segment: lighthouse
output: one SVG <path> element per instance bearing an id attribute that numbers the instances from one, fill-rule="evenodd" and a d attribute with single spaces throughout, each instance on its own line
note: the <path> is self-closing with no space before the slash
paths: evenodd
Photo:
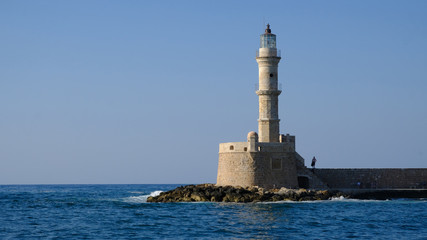
<path id="1" fill-rule="evenodd" d="M 295 188 L 299 186 L 299 182 L 298 169 L 305 170 L 304 161 L 295 150 L 295 137 L 288 134 L 280 134 L 279 121 L 278 97 L 282 93 L 278 86 L 278 65 L 281 59 L 280 53 L 276 47 L 276 35 L 271 32 L 270 25 L 267 25 L 265 31 L 260 37 L 260 47 L 257 52 L 256 59 L 259 70 L 259 86 L 256 92 L 259 99 L 258 133 L 254 131 L 249 132 L 247 136 L 247 141 L 243 142 L 228 142 L 219 144 L 219 157 L 218 166 L 217 185 L 222 186 L 228 185 L 246 187 L 253 186 L 257 186 L 269 189 L 282 187 Z"/>
<path id="2" fill-rule="evenodd" d="M 259 89 L 255 92 L 259 97 L 259 117 L 258 122 L 259 142 L 279 142 L 279 121 L 280 121 L 278 113 L 278 97 L 282 91 L 278 89 L 278 65 L 281 58 L 276 47 L 276 35 L 271 33 L 270 25 L 268 23 L 264 33 L 260 36 L 260 47 L 257 53 L 256 60 L 258 64 L 259 72 Z"/>
<path id="3" fill-rule="evenodd" d="M 227 142 L 219 144 L 219 155 L 217 181 L 216 185 L 221 186 L 249 187 L 256 186 L 267 189 L 290 188 L 302 188 L 329 189 L 328 185 L 312 171 L 305 166 L 304 159 L 300 156 L 296 150 L 295 136 L 288 134 L 281 134 L 279 126 L 280 122 L 278 104 L 278 98 L 281 93 L 278 83 L 278 65 L 281 59 L 281 55 L 276 46 L 276 35 L 272 33 L 269 23 L 267 25 L 265 31 L 260 37 L 260 47 L 256 55 L 256 60 L 258 64 L 259 74 L 259 86 L 256 92 L 259 99 L 258 133 L 254 131 L 250 131 L 247 136 L 247 141 L 243 142 Z"/>

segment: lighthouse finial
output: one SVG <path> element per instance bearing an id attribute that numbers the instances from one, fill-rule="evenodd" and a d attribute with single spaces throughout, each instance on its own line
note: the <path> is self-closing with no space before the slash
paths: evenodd
<path id="1" fill-rule="evenodd" d="M 271 33 L 270 24 L 267 24 L 267 28 L 265 29 L 265 33 Z"/>

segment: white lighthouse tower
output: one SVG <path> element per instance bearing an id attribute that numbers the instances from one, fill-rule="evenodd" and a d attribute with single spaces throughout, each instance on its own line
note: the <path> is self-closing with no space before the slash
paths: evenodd
<path id="1" fill-rule="evenodd" d="M 264 33 L 260 36 L 260 47 L 255 60 L 258 62 L 259 70 L 259 89 L 255 92 L 259 97 L 259 117 L 258 122 L 259 142 L 279 142 L 279 121 L 280 121 L 278 113 L 278 97 L 281 92 L 278 88 L 278 64 L 281 58 L 276 47 L 276 35 L 271 33 L 270 25 L 268 23 Z"/>

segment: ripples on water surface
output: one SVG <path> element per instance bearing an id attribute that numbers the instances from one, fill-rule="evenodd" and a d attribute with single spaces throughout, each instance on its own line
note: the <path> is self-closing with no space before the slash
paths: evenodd
<path id="1" fill-rule="evenodd" d="M 337 199 L 332 201 L 263 203 L 251 204 L 217 203 L 145 203 L 146 197 L 156 191 L 173 189 L 179 185 L 36 185 L 30 186 L 12 185 L 10 186 L 0 186 L 0 239 L 10 238 L 111 239 L 139 239 L 160 238 L 164 239 L 213 238 L 232 238 L 277 239 L 283 238 L 300 239 L 337 239 L 352 238 L 375 239 L 427 239 L 427 200 L 364 201 Z"/>

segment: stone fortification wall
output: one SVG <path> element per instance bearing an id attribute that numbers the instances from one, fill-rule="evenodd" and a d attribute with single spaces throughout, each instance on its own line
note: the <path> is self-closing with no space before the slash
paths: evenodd
<path id="1" fill-rule="evenodd" d="M 255 185 L 255 163 L 252 157 L 249 153 L 241 151 L 230 152 L 229 147 L 226 152 L 219 153 L 218 171 L 217 180 L 217 185 L 222 186 L 228 186 L 226 185 L 235 186 L 239 186 L 246 187 Z"/>
<path id="2" fill-rule="evenodd" d="M 240 186 L 244 187 L 253 186 L 257 186 L 269 189 L 283 187 L 294 188 L 298 186 L 296 166 L 296 152 L 294 151 L 295 143 L 290 141 L 284 141 L 280 143 L 261 143 L 253 141 L 247 142 L 237 142 L 221 143 L 219 147 L 219 157 L 218 168 L 217 185 L 222 186 L 230 185 L 231 186 Z M 283 140 L 287 139 L 283 136 Z"/>
<path id="3" fill-rule="evenodd" d="M 259 186 L 268 189 L 285 187 L 288 188 L 297 188 L 298 186 L 296 166 L 295 157 L 295 152 L 271 152 L 268 151 L 264 152 L 258 152 L 252 154 L 255 161 L 255 167 L 257 170 L 255 173 L 255 186 Z"/>
<path id="4" fill-rule="evenodd" d="M 391 168 L 377 169 L 372 169 L 364 168 L 362 169 L 315 169 L 314 173 L 327 184 L 331 189 L 346 189 L 350 188 L 357 189 L 403 189 L 414 188 L 421 189 L 419 188 L 427 189 L 427 168 L 421 168 L 395 169 Z"/>
<path id="5" fill-rule="evenodd" d="M 230 142 L 226 143 L 220 143 L 219 148 L 219 153 L 223 153 L 227 152 L 231 153 L 240 152 L 245 152 L 253 150 L 251 149 L 250 148 L 250 144 L 247 142 Z"/>
<path id="6" fill-rule="evenodd" d="M 224 152 L 219 154 L 219 158 L 217 182 L 217 186 L 242 186 L 240 187 L 257 186 L 268 189 L 285 187 L 290 188 L 296 188 L 298 185 L 296 172 L 295 153 L 293 152 L 284 153 L 258 152 Z"/>

